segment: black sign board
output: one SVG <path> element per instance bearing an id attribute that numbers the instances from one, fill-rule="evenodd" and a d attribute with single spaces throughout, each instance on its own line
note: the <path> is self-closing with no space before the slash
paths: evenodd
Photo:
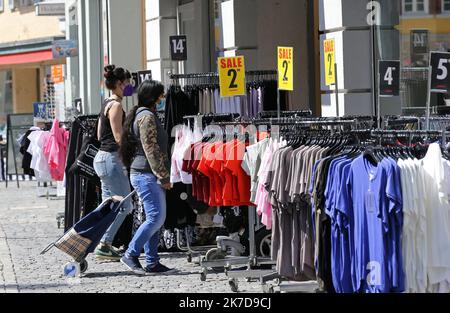
<path id="1" fill-rule="evenodd" d="M 184 35 L 180 35 L 178 36 L 170 36 L 169 41 L 170 41 L 170 45 L 171 59 L 175 61 L 183 61 L 187 60 L 187 37 Z"/>
<path id="2" fill-rule="evenodd" d="M 411 59 L 412 63 L 416 63 L 422 61 L 424 61 L 429 52 L 429 31 L 427 30 L 411 30 L 410 36 L 411 48 Z"/>
<path id="3" fill-rule="evenodd" d="M 430 92 L 445 93 L 450 92 L 450 53 L 440 52 L 431 52 L 430 58 L 431 74 L 431 85 Z"/>
<path id="4" fill-rule="evenodd" d="M 379 95 L 383 97 L 399 96 L 400 86 L 400 61 L 383 61 L 379 60 Z"/>
<path id="5" fill-rule="evenodd" d="M 144 81 L 148 80 L 152 80 L 152 71 L 150 70 L 144 70 L 146 71 L 133 72 L 132 74 L 131 83 L 133 86 L 135 92 L 136 92 L 140 84 Z"/>
<path id="6" fill-rule="evenodd" d="M 29 129 L 34 126 L 34 119 L 33 112 L 29 114 L 11 114 L 7 116 L 7 132 L 6 175 L 6 186 L 8 186 L 8 177 L 11 175 L 15 175 L 17 183 L 17 187 L 19 187 L 18 175 L 23 175 L 23 170 L 21 164 L 23 156 L 19 153 L 20 151 L 20 145 L 18 141 L 19 138 L 22 138 Z M 14 173 L 10 171 L 14 169 Z"/>

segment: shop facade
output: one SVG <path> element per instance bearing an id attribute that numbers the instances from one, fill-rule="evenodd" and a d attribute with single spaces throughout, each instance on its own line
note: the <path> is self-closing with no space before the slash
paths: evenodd
<path id="1" fill-rule="evenodd" d="M 54 16 L 36 16 L 34 1 L 10 1 L 0 0 L 0 28 L 3 30 L 0 35 L 0 132 L 6 139 L 6 118 L 8 114 L 29 113 L 33 111 L 33 102 L 38 102 L 46 100 L 47 84 L 52 74 L 52 66 L 60 66 L 65 63 L 64 59 L 53 59 L 52 50 L 52 41 L 64 38 L 65 22 L 61 23 L 59 18 Z"/>

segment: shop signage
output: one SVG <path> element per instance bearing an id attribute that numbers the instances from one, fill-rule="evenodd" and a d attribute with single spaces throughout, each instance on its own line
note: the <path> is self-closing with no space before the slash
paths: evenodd
<path id="1" fill-rule="evenodd" d="M 57 40 L 52 43 L 53 58 L 57 59 L 59 58 L 74 57 L 78 56 L 78 50 L 76 41 L 72 40 Z"/>
<path id="2" fill-rule="evenodd" d="M 428 55 L 429 49 L 429 31 L 422 29 L 417 29 L 415 30 L 411 30 L 410 34 L 411 58 L 412 63 L 414 63 L 425 60 L 426 55 Z"/>
<path id="3" fill-rule="evenodd" d="M 46 122 L 49 120 L 50 120 L 49 112 L 49 108 L 47 103 L 44 103 L 36 102 L 34 103 L 33 104 L 33 114 L 34 122 Z"/>
<path id="4" fill-rule="evenodd" d="M 39 16 L 65 16 L 65 3 L 66 2 L 63 1 L 59 2 L 41 2 L 36 4 L 36 15 Z"/>
<path id="5" fill-rule="evenodd" d="M 283 90 L 292 91 L 294 90 L 293 78 L 294 56 L 292 47 L 278 47 L 277 52 L 278 50 L 278 86 L 279 90 Z"/>
<path id="6" fill-rule="evenodd" d="M 56 84 L 64 82 L 63 67 L 63 65 L 53 65 L 55 66 L 51 66 L 51 75 L 52 81 Z"/>
<path id="7" fill-rule="evenodd" d="M 431 52 L 430 60 L 431 74 L 431 85 L 430 92 L 445 93 L 450 92 L 450 53 L 442 52 Z"/>
<path id="8" fill-rule="evenodd" d="M 132 75 L 131 84 L 132 84 L 135 91 L 136 91 L 140 84 L 144 81 L 148 80 L 152 80 L 152 71 L 150 70 L 147 70 L 143 71 L 133 72 Z"/>
<path id="9" fill-rule="evenodd" d="M 379 60 L 378 64 L 379 72 L 379 95 L 382 97 L 386 97 L 399 96 L 400 88 L 400 61 L 383 61 Z"/>
<path id="10" fill-rule="evenodd" d="M 324 52 L 325 78 L 325 82 L 326 86 L 328 86 L 336 84 L 335 62 L 335 40 L 333 39 L 327 39 L 329 40 L 324 40 Z"/>
<path id="11" fill-rule="evenodd" d="M 220 93 L 221 97 L 229 97 L 245 95 L 246 93 L 245 68 L 245 63 L 244 56 L 238 56 L 234 57 L 218 57 L 218 63 L 220 86 Z"/>
<path id="12" fill-rule="evenodd" d="M 171 59 L 175 61 L 183 61 L 187 60 L 187 37 L 184 35 L 181 35 L 177 36 L 170 36 L 169 39 L 170 43 Z"/>

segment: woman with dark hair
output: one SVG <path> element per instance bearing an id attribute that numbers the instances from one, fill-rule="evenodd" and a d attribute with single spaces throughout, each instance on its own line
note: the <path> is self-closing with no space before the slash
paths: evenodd
<path id="1" fill-rule="evenodd" d="M 96 156 L 94 162 L 94 168 L 101 181 L 102 189 L 102 196 L 103 200 L 115 195 L 120 196 L 127 196 L 131 191 L 128 176 L 119 156 L 118 152 L 121 141 L 122 126 L 125 118 L 125 112 L 122 105 L 122 98 L 133 94 L 133 88 L 130 82 L 131 74 L 126 70 L 122 68 L 117 68 L 113 65 L 107 65 L 104 70 L 105 85 L 111 91 L 112 95 L 104 101 L 100 113 L 98 129 L 98 138 L 101 144 L 99 151 Z M 130 200 L 124 206 L 124 210 L 118 214 L 115 220 L 106 232 L 95 252 L 96 258 L 114 261 L 119 261 L 121 256 L 112 246 L 115 237 L 126 217 L 132 210 L 132 205 Z"/>
<path id="2" fill-rule="evenodd" d="M 138 103 L 127 116 L 124 127 L 120 149 L 120 154 L 125 165 L 130 167 L 130 175 L 131 183 L 137 192 L 142 202 L 146 216 L 146 221 L 139 227 L 130 243 L 128 249 L 120 261 L 135 273 L 144 275 L 167 274 L 174 271 L 159 263 L 158 248 L 160 236 L 160 230 L 166 219 L 166 203 L 165 190 L 171 189 L 170 178 L 170 165 L 167 153 L 168 149 L 168 135 L 162 126 L 156 114 L 156 107 L 164 97 L 164 86 L 154 81 L 144 81 L 140 86 L 138 92 Z M 142 267 L 138 259 L 144 248 L 146 259 L 146 268 Z"/>

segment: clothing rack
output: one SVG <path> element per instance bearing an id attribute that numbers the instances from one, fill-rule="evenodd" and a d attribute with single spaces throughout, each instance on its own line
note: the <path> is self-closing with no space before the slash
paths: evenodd
<path id="1" fill-rule="evenodd" d="M 283 111 L 279 114 L 283 117 L 311 117 L 313 113 L 312 112 L 311 110 L 301 110 L 297 111 Z M 277 118 L 278 116 L 278 112 L 276 111 L 264 111 L 259 113 L 259 118 Z"/>

